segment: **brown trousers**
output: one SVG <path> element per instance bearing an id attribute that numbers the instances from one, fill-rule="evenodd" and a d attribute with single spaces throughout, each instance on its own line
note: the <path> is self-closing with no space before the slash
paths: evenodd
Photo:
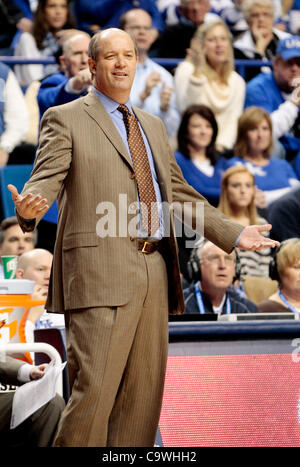
<path id="1" fill-rule="evenodd" d="M 153 446 L 158 425 L 161 407 L 168 348 L 168 310 L 167 275 L 165 263 L 159 251 L 146 255 L 139 251 L 137 282 L 135 286 L 135 294 L 130 303 L 120 307 L 77 310 L 66 313 L 68 366 L 70 379 L 71 395 L 61 420 L 54 446 Z"/>

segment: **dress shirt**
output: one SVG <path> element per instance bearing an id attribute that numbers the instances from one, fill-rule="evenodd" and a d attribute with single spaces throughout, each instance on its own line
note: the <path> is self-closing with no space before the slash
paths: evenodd
<path id="1" fill-rule="evenodd" d="M 170 87 L 175 89 L 173 78 L 171 74 L 163 67 L 159 65 L 149 58 L 147 57 L 144 63 L 138 63 L 136 73 L 131 92 L 130 97 L 132 104 L 160 118 L 164 123 L 169 137 L 175 137 L 179 126 L 181 117 L 176 105 L 176 100 L 175 91 L 173 91 L 168 109 L 167 111 L 162 111 L 160 107 L 161 101 L 160 96 L 163 86 Z M 161 82 L 154 86 L 149 96 L 142 102 L 139 96 L 141 95 L 145 88 L 147 77 L 154 72 L 158 72 L 161 77 Z"/>
<path id="2" fill-rule="evenodd" d="M 92 86 L 93 91 L 102 103 L 117 129 L 124 143 L 129 155 L 131 158 L 128 142 L 127 135 L 122 113 L 118 111 L 118 107 L 120 104 L 110 98 L 102 93 Z M 151 149 L 148 142 L 147 138 L 139 122 L 138 122 L 147 152 L 150 167 L 157 201 L 160 219 L 160 227 L 159 231 L 155 234 L 154 238 L 157 240 L 162 238 L 163 234 L 163 220 L 161 204 L 162 201 L 160 189 L 158 182 Z M 141 221 L 139 224 L 139 237 L 145 238 L 146 235 L 141 231 Z M 134 114 L 130 100 L 125 105 L 127 106 L 130 112 Z"/>

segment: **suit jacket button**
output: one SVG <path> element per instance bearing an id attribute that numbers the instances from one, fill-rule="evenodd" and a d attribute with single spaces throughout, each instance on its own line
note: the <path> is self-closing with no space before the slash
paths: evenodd
<path id="1" fill-rule="evenodd" d="M 133 241 L 136 239 L 134 237 L 130 236 L 130 241 L 134 242 Z"/>
<path id="2" fill-rule="evenodd" d="M 135 177 L 135 173 L 133 172 L 131 172 L 129 176 L 131 178 L 129 179 L 134 179 Z"/>

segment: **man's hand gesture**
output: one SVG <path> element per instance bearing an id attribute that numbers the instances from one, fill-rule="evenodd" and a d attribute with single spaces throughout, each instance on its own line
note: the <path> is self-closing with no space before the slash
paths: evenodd
<path id="1" fill-rule="evenodd" d="M 12 195 L 12 199 L 15 205 L 16 210 L 21 217 L 27 220 L 36 218 L 38 216 L 45 214 L 49 208 L 46 198 L 43 198 L 39 195 L 34 195 L 30 193 L 24 197 L 19 194 L 17 188 L 13 185 L 9 184 L 8 188 Z"/>
<path id="2" fill-rule="evenodd" d="M 264 225 L 257 225 L 247 226 L 242 232 L 237 246 L 242 249 L 247 250 L 254 250 L 256 251 L 266 247 L 270 247 L 272 248 L 280 245 L 281 244 L 277 241 L 267 238 L 260 234 L 259 232 L 270 231 L 272 227 L 271 224 L 266 224 Z"/>

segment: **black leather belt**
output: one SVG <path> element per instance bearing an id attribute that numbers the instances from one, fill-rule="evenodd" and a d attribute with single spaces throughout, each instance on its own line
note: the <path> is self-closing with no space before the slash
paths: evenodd
<path id="1" fill-rule="evenodd" d="M 137 240 L 138 250 L 145 254 L 150 254 L 156 251 L 161 249 L 162 243 L 161 241 L 146 241 L 139 239 Z"/>

